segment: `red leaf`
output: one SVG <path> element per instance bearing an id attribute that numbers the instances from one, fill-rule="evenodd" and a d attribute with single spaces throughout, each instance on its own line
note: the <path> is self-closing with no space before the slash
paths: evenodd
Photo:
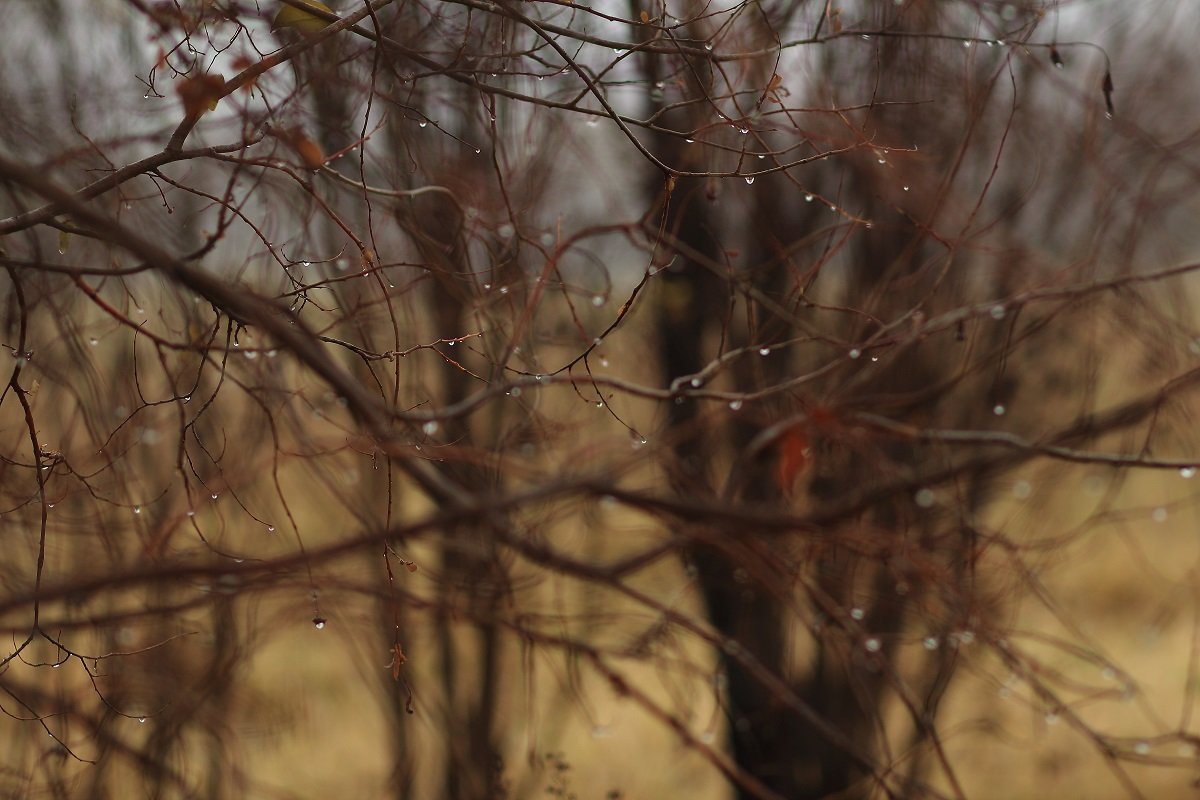
<path id="1" fill-rule="evenodd" d="M 225 82 L 224 78 L 218 74 L 206 74 L 186 79 L 176 86 L 176 90 L 189 117 L 198 117 L 206 111 L 215 109 L 224 92 Z"/>
<path id="2" fill-rule="evenodd" d="M 797 478 L 805 469 L 809 462 L 811 453 L 809 439 L 804 431 L 796 427 L 787 431 L 780 439 L 778 445 L 778 458 L 776 468 L 776 482 L 781 492 L 788 494 L 792 491 Z"/>

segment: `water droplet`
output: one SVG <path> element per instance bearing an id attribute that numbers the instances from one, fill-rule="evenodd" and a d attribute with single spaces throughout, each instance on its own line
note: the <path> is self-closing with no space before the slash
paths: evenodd
<path id="1" fill-rule="evenodd" d="M 244 357 L 248 360 L 255 360 L 258 356 L 258 352 L 248 350 L 244 352 Z"/>
<path id="2" fill-rule="evenodd" d="M 595 407 L 599 409 L 603 408 L 604 404 L 603 400 L 597 400 L 595 404 Z"/>
<path id="3" fill-rule="evenodd" d="M 936 498 L 934 492 L 928 488 L 922 488 L 915 493 L 914 500 L 917 505 L 922 508 L 930 508 L 934 503 Z"/>
<path id="4" fill-rule="evenodd" d="M 706 41 L 703 45 L 704 49 L 711 52 L 714 48 L 713 42 L 708 42 Z"/>
<path id="5" fill-rule="evenodd" d="M 142 510 L 140 506 L 134 506 L 133 509 L 133 513 L 136 515 L 140 514 Z"/>
<path id="6" fill-rule="evenodd" d="M 1032 488 L 1030 482 L 1023 480 L 1017 480 L 1012 487 L 1012 494 L 1019 499 L 1027 499 L 1031 494 Z"/>
<path id="7" fill-rule="evenodd" d="M 692 138 L 686 138 L 684 143 L 691 144 L 695 143 L 695 140 Z"/>
<path id="8" fill-rule="evenodd" d="M 769 347 L 761 347 L 758 352 L 760 356 L 767 357 L 771 352 Z"/>
<path id="9" fill-rule="evenodd" d="M 905 185 L 902 187 L 903 191 L 907 192 L 910 191 L 910 187 L 907 185 Z"/>
<path id="10" fill-rule="evenodd" d="M 593 296 L 591 301 L 593 306 L 598 307 L 602 306 L 605 302 L 605 298 L 600 295 Z"/>
<path id="11" fill-rule="evenodd" d="M 266 529 L 268 533 L 274 533 L 276 529 L 273 525 L 268 525 L 267 524 Z"/>
<path id="12" fill-rule="evenodd" d="M 97 346 L 99 342 L 98 338 L 94 337 L 90 337 L 92 338 L 89 338 L 89 344 L 92 346 Z"/>
<path id="13" fill-rule="evenodd" d="M 590 127 L 594 127 L 598 125 L 598 118 L 592 117 L 587 120 L 586 124 Z"/>
<path id="14" fill-rule="evenodd" d="M 992 318 L 996 320 L 1002 320 L 1006 315 L 1006 310 L 1004 306 L 998 304 L 991 307 L 989 313 Z"/>
<path id="15" fill-rule="evenodd" d="M 994 415 L 999 416 L 1003 416 L 1006 412 L 1005 406 L 1001 404 L 996 404 L 992 410 Z"/>
<path id="16" fill-rule="evenodd" d="M 609 361 L 607 357 L 601 356 L 599 362 L 601 367 L 605 367 L 605 368 L 609 366 Z"/>
<path id="17" fill-rule="evenodd" d="M 513 236 L 515 232 L 515 228 L 512 224 L 506 223 L 500 226 L 497 230 L 497 235 L 506 239 Z"/>
<path id="18" fill-rule="evenodd" d="M 534 381 L 538 382 L 542 381 L 543 377 L 541 374 L 536 374 L 534 377 Z"/>
<path id="19" fill-rule="evenodd" d="M 746 176 L 745 178 L 745 182 L 749 185 L 753 184 L 755 180 L 755 176 Z"/>
<path id="20" fill-rule="evenodd" d="M 1196 472 L 1196 468 L 1191 466 L 1186 467 L 1182 467 L 1179 471 L 1180 476 L 1185 479 L 1189 479 L 1195 476 Z"/>
<path id="21" fill-rule="evenodd" d="M 974 642 L 975 637 L 972 631 L 963 631 L 959 634 L 958 639 L 961 644 L 968 645 Z"/>
<path id="22" fill-rule="evenodd" d="M 217 500 L 219 496 L 219 493 L 214 492 L 210 494 L 210 498 L 213 500 Z"/>
<path id="23" fill-rule="evenodd" d="M 742 127 L 738 129 L 740 135 L 748 135 L 750 131 L 750 128 L 746 127 Z"/>
<path id="24" fill-rule="evenodd" d="M 1044 720 L 1047 725 L 1055 725 L 1059 722 L 1059 717 L 1056 713 L 1050 712 L 1044 715 Z"/>
<path id="25" fill-rule="evenodd" d="M 867 639 L 864 644 L 865 649 L 869 652 L 877 652 L 880 650 L 881 646 L 879 639 L 873 637 Z"/>
<path id="26" fill-rule="evenodd" d="M 1152 513 L 1152 519 L 1158 523 L 1164 523 L 1168 518 L 1168 512 L 1166 508 L 1161 506 L 1155 508 Z"/>
<path id="27" fill-rule="evenodd" d="M 928 636 L 923 639 L 922 644 L 925 649 L 931 651 L 936 650 L 939 645 L 939 641 L 937 637 L 933 636 Z"/>
<path id="28" fill-rule="evenodd" d="M 729 406 L 730 410 L 735 411 L 740 410 L 743 406 L 743 400 L 734 400 L 729 402 Z"/>
<path id="29" fill-rule="evenodd" d="M 502 296 L 507 294 L 509 290 L 507 286 L 504 286 L 500 287 L 499 292 Z"/>
<path id="30" fill-rule="evenodd" d="M 522 389 L 518 386 L 512 388 L 510 392 L 511 396 L 515 398 L 519 398 L 522 394 Z"/>
<path id="31" fill-rule="evenodd" d="M 189 395 L 185 395 L 182 399 L 185 404 L 190 402 L 193 396 Z"/>
<path id="32" fill-rule="evenodd" d="M 422 431 L 427 435 L 433 435 L 439 430 L 439 422 L 431 420 L 426 422 L 422 426 Z"/>
<path id="33" fill-rule="evenodd" d="M 861 350 L 857 348 L 852 348 L 848 353 L 849 358 L 853 360 L 858 359 L 861 355 Z"/>
<path id="34" fill-rule="evenodd" d="M 865 613 L 863 609 L 857 607 L 853 607 L 849 613 L 851 618 L 857 621 L 863 620 L 865 616 Z"/>
<path id="35" fill-rule="evenodd" d="M 186 516 L 190 518 L 195 516 L 195 511 L 191 509 L 190 509 L 186 512 Z"/>
<path id="36" fill-rule="evenodd" d="M 481 154 L 482 151 L 481 148 L 476 148 L 475 151 L 476 154 Z"/>
<path id="37" fill-rule="evenodd" d="M 418 124 L 420 128 L 424 128 L 427 127 L 428 123 L 427 121 L 423 120 L 418 123 Z"/>
<path id="38" fill-rule="evenodd" d="M 865 41 L 869 41 L 871 37 L 870 36 L 870 35 L 865 34 L 861 34 L 861 39 Z"/>
<path id="39" fill-rule="evenodd" d="M 1139 741 L 1134 748 L 1135 753 L 1139 755 L 1149 755 L 1151 748 L 1147 742 Z"/>
<path id="40" fill-rule="evenodd" d="M 317 630 L 325 629 L 327 622 L 324 618 L 318 616 L 312 619 L 312 623 Z"/>
<path id="41" fill-rule="evenodd" d="M 965 41 L 961 43 L 964 48 L 970 48 L 972 44 L 970 41 Z"/>
<path id="42" fill-rule="evenodd" d="M 884 165 L 887 163 L 885 159 L 881 157 L 877 159 L 877 160 L 879 164 Z"/>
<path id="43" fill-rule="evenodd" d="M 805 202 L 812 202 L 814 199 L 814 195 L 812 194 L 806 194 L 804 198 Z"/>
<path id="44" fill-rule="evenodd" d="M 137 720 L 139 724 L 143 724 L 147 721 L 146 717 L 142 716 L 137 719 Z"/>

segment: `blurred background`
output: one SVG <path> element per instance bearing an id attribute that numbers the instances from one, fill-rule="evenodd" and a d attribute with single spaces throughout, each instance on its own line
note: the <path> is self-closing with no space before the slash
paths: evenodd
<path id="1" fill-rule="evenodd" d="M 0 397 L 0 710 L 0 793 L 9 797 L 780 798 L 1190 797 L 1200 778 L 1195 684 L 1200 656 L 1195 415 L 1200 333 L 1192 305 L 1197 252 L 1196 21 L 1187 2 L 920 0 L 625 3 L 361 0 L 0 0 L 0 343 L 10 356 Z"/>

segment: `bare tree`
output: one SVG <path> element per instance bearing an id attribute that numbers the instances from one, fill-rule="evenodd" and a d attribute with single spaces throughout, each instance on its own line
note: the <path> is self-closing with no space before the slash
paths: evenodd
<path id="1" fill-rule="evenodd" d="M 6 796 L 303 797 L 339 790 L 402 797 L 646 796 L 668 792 L 761 798 L 998 796 L 1087 779 L 1089 796 L 1162 796 L 1194 779 L 1195 544 L 1180 538 L 1199 458 L 1190 428 L 1199 339 L 1191 307 L 1193 138 L 1180 87 L 1192 66 L 1183 3 L 1134 12 L 1112 3 L 751 3 L 393 2 L 64 1 L 8 7 L 0 128 L 0 263 L 5 269 L 2 343 L 13 359 L 0 400 L 0 527 L 6 542 L 0 609 L 11 644 L 0 662 Z M 306 751 L 311 761 L 282 776 L 263 767 L 280 732 L 303 743 L 308 724 L 356 753 Z M 625 712 L 630 750 L 654 766 L 620 764 L 602 743 Z M 1159 666 L 1142 662 L 1132 642 L 1161 641 Z M 1029 773 L 991 754 L 1013 742 Z"/>

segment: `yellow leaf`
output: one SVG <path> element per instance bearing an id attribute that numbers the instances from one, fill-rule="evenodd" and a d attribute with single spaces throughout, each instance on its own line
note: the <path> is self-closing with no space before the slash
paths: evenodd
<path id="1" fill-rule="evenodd" d="M 309 34 L 319 32 L 332 23 L 326 19 L 296 6 L 282 3 L 273 23 L 272 30 L 276 31 L 286 29 L 294 30 L 302 33 Z M 298 5 L 306 6 L 322 11 L 334 13 L 330 7 L 316 0 L 297 0 Z"/>
<path id="2" fill-rule="evenodd" d="M 649 17 L 648 13 L 643 9 L 640 13 L 640 18 L 642 23 L 644 24 L 649 22 Z"/>
<path id="3" fill-rule="evenodd" d="M 59 231 L 58 236 L 58 250 L 59 254 L 65 254 L 69 249 L 71 242 L 71 234 L 67 231 Z"/>

